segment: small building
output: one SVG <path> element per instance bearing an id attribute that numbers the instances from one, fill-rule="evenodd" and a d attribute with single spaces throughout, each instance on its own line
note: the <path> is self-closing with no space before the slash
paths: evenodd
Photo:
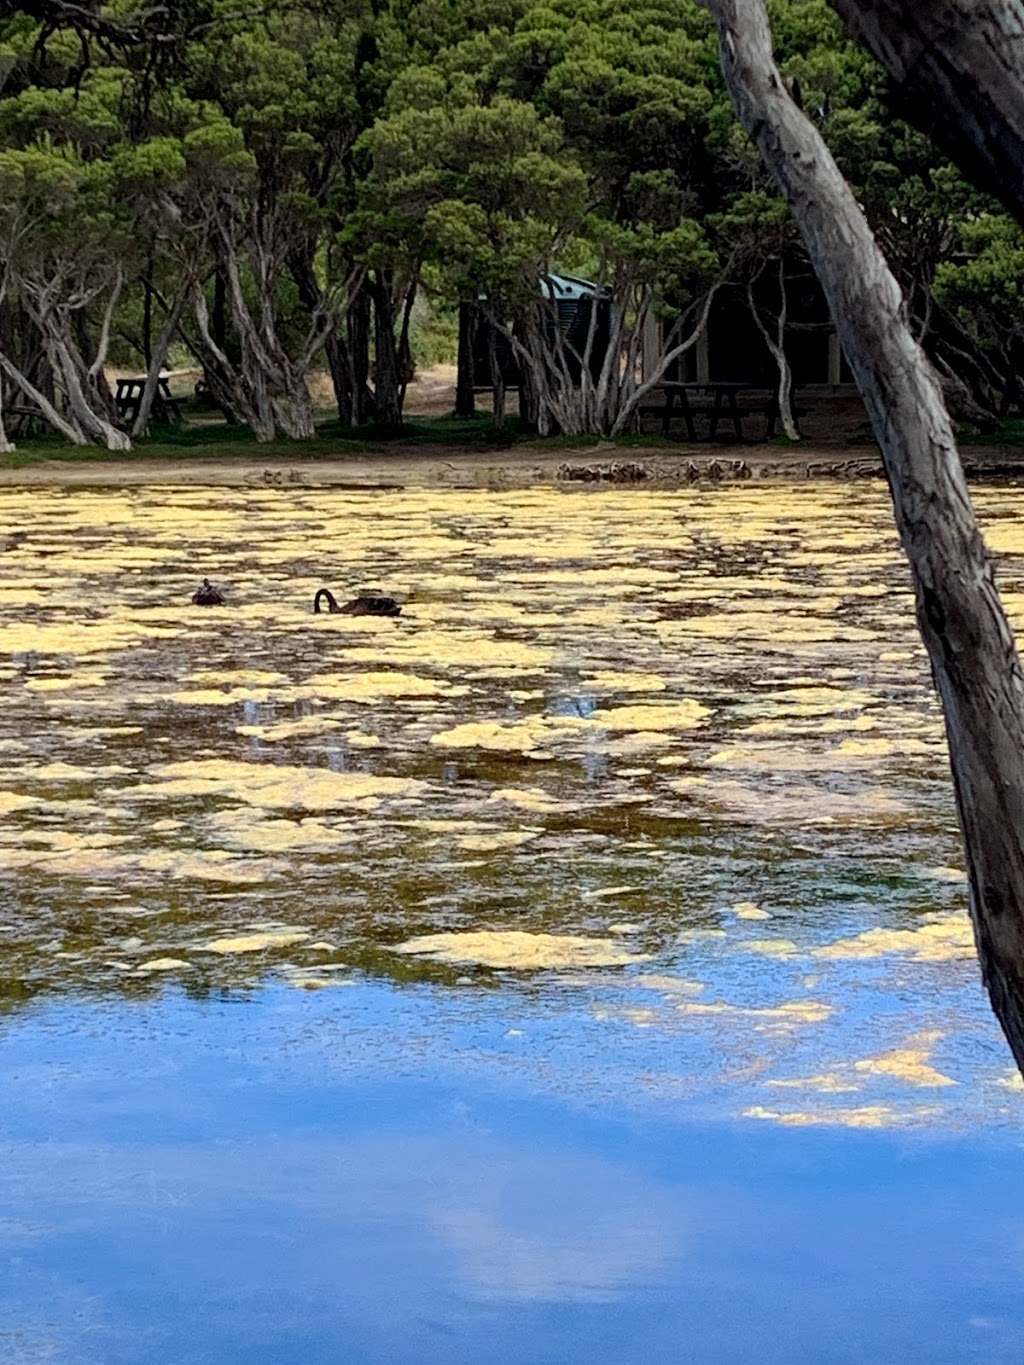
<path id="1" fill-rule="evenodd" d="M 566 275 L 549 275 L 542 278 L 541 289 L 554 304 L 553 325 L 555 320 L 565 342 L 565 364 L 577 384 L 591 324 L 592 311 L 596 306 L 597 314 L 590 358 L 591 369 L 596 373 L 603 363 L 609 343 L 611 326 L 611 304 L 608 291 L 590 281 Z M 473 388 L 490 389 L 492 385 L 490 350 L 492 328 L 478 308 L 471 329 Z M 513 348 L 506 335 L 499 331 L 494 342 L 500 374 L 507 388 L 518 387 L 520 380 L 520 367 Z M 460 328 L 460 347 L 467 328 Z"/>
<path id="2" fill-rule="evenodd" d="M 753 318 L 745 286 L 725 284 L 716 292 L 705 328 L 694 346 L 673 364 L 665 378 L 695 383 L 732 382 L 759 383 L 772 388 L 778 381 L 777 366 Z M 843 355 L 825 297 L 811 270 L 786 276 L 787 317 L 784 344 L 795 388 L 842 396 L 855 392 L 853 377 Z M 644 337 L 643 368 L 645 376 L 652 372 L 662 352 L 665 323 L 651 317 Z"/>

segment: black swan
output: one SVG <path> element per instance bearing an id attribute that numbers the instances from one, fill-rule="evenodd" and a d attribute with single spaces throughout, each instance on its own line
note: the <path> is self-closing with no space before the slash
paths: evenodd
<path id="1" fill-rule="evenodd" d="M 358 596 L 340 606 L 331 591 L 324 587 L 317 591 L 314 600 L 314 614 L 321 613 L 321 598 L 326 599 L 327 609 L 331 614 L 368 615 L 396 617 L 401 613 L 401 605 L 393 598 L 372 589 L 362 591 Z"/>
<path id="2" fill-rule="evenodd" d="M 225 598 L 221 591 L 209 582 L 209 578 L 204 578 L 202 584 L 191 598 L 193 604 L 201 606 L 216 606 L 225 604 Z"/>

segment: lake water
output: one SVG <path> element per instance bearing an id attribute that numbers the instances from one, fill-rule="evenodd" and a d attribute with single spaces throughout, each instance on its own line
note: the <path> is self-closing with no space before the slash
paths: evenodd
<path id="1" fill-rule="evenodd" d="M 879 484 L 741 485 L 705 490 L 0 489 L 0 534 L 24 533 L 0 560 L 0 1243 L 0 1361 L 117 1365 L 139 1362 L 629 1363 L 1020 1361 L 1024 1352 L 1024 1094 L 978 981 L 941 727 L 884 491 Z M 1005 486 L 975 495 L 1012 617 L 1024 624 L 1024 495 Z M 314 591 L 326 583 L 341 597 L 374 586 L 407 599 L 398 621 L 311 614 Z M 225 588 L 228 607 L 200 610 L 188 601 L 204 574 Z"/>

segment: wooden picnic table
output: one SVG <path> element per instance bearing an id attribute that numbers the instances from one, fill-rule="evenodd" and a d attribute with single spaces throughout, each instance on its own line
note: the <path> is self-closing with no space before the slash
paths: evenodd
<path id="1" fill-rule="evenodd" d="M 641 413 L 662 416 L 662 437 L 668 439 L 673 418 L 678 417 L 684 421 L 688 438 L 692 443 L 697 440 L 694 417 L 705 414 L 709 419 L 708 442 L 714 442 L 722 419 L 731 422 L 736 439 L 744 441 L 743 417 L 759 414 L 767 417 L 765 440 L 773 438 L 779 417 L 778 388 L 759 381 L 716 381 L 694 382 L 664 381 L 652 388 L 648 397 L 660 396 L 661 402 L 641 405 Z M 747 394 L 755 394 L 760 401 L 753 403 L 739 401 Z"/>
<path id="2" fill-rule="evenodd" d="M 21 434 L 27 436 L 32 434 L 38 426 L 44 430 L 47 424 L 46 419 L 42 411 L 34 405 L 25 403 L 6 404 L 3 409 L 4 420 L 19 428 Z"/>
<path id="3" fill-rule="evenodd" d="M 120 415 L 131 424 L 138 415 L 146 382 L 146 376 L 121 378 L 116 381 L 115 404 Z M 160 378 L 152 407 L 152 415 L 155 420 L 172 423 L 183 421 L 182 412 L 186 400 L 172 395 L 167 379 Z"/>

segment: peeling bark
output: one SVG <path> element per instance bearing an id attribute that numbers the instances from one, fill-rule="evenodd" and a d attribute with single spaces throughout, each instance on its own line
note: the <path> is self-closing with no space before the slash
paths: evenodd
<path id="1" fill-rule="evenodd" d="M 793 103 L 774 63 L 764 0 L 706 0 L 718 27 L 723 69 L 737 111 L 789 201 L 835 318 L 842 345 L 864 398 L 884 459 L 901 540 L 913 573 L 919 625 L 942 702 L 959 818 L 965 842 L 971 912 L 982 973 L 996 1014 L 1020 1069 L 1024 1072 L 1024 680 L 1014 638 L 993 581 L 991 565 L 969 499 L 951 425 L 934 373 L 906 323 L 901 293 L 850 190 L 816 129 Z M 965 7 L 944 3 L 933 8 L 947 13 Z M 981 64 L 971 76 L 975 84 L 986 78 Z M 898 7 L 879 4 L 870 8 L 878 14 Z M 919 17 L 932 10 L 924 5 L 912 12 Z"/>

